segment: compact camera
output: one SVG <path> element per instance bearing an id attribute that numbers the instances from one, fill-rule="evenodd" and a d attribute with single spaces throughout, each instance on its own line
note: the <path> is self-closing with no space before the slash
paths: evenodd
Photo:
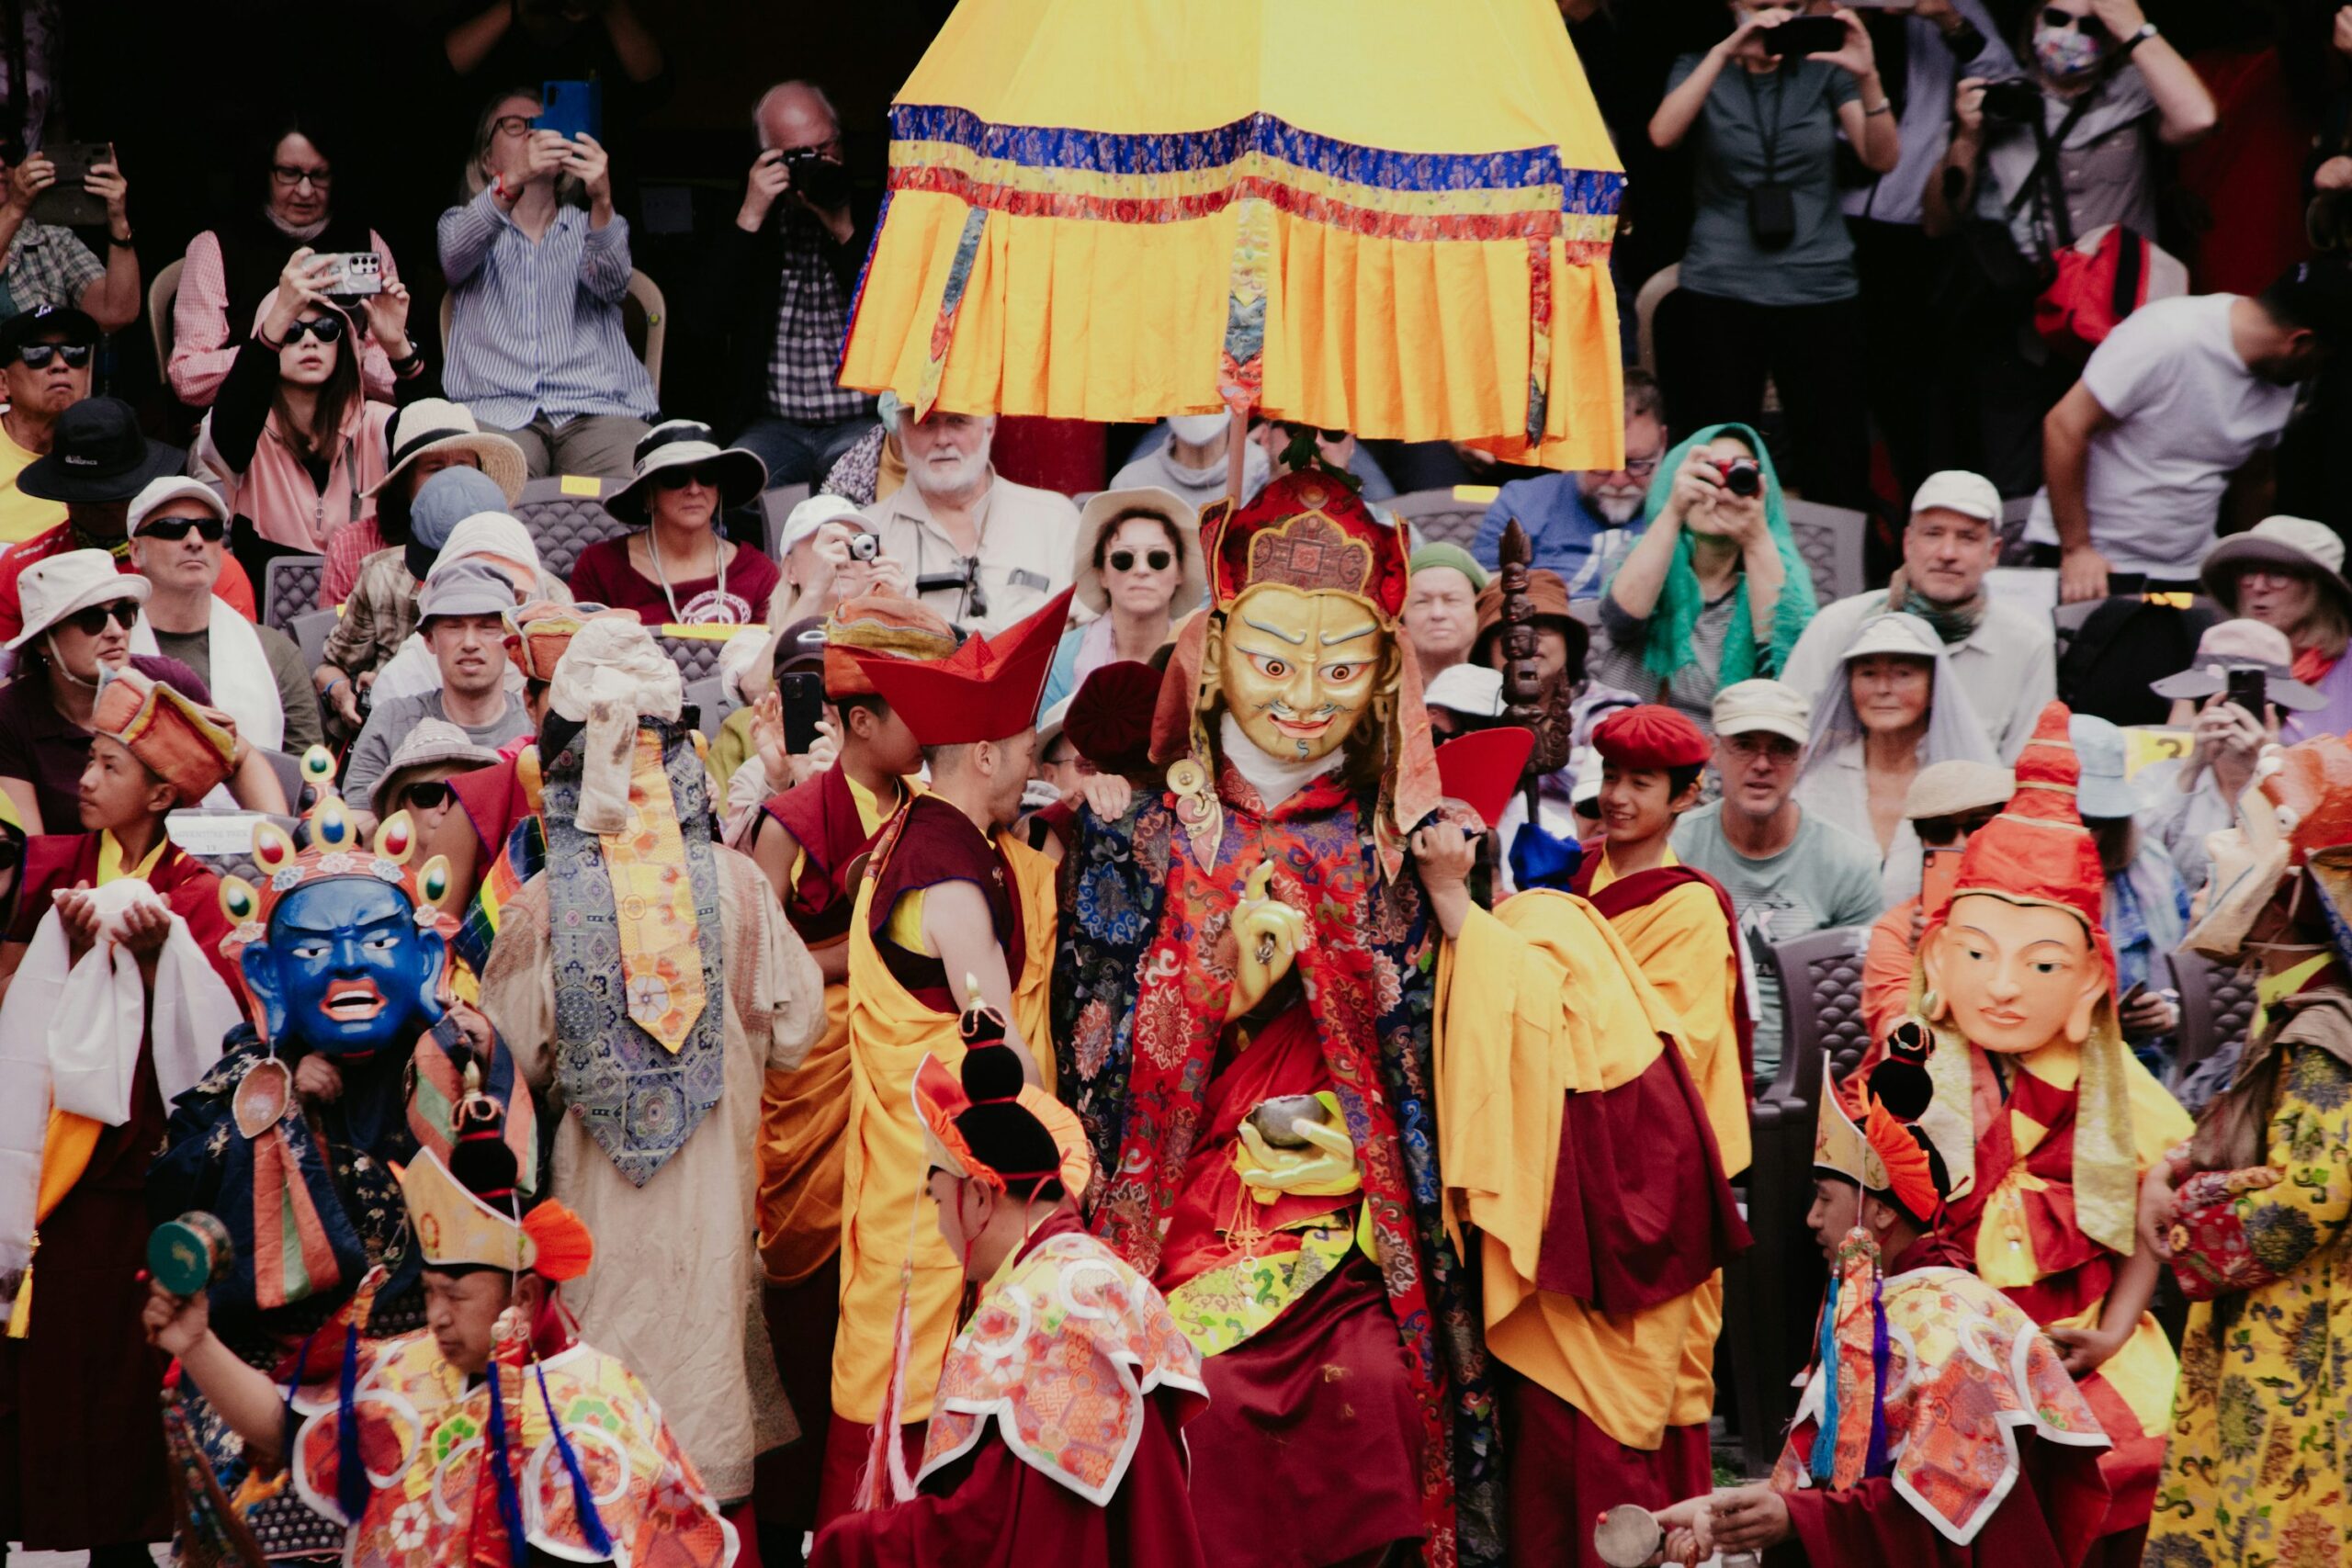
<path id="1" fill-rule="evenodd" d="M 1984 89 L 1981 107 L 1985 119 L 2006 123 L 2031 123 L 2043 113 L 2043 97 L 2038 87 L 2029 79 L 2017 78 L 1989 83 Z"/>
<path id="2" fill-rule="evenodd" d="M 1756 458 L 1745 457 L 1712 460 L 1711 465 L 1720 476 L 1724 487 L 1733 494 L 1745 498 L 1752 498 L 1760 494 L 1763 487 L 1760 467 Z"/>
<path id="3" fill-rule="evenodd" d="M 880 550 L 880 542 L 877 536 L 863 530 L 859 530 L 852 534 L 847 545 L 848 553 L 853 559 L 864 562 L 870 562 L 877 558 Z"/>

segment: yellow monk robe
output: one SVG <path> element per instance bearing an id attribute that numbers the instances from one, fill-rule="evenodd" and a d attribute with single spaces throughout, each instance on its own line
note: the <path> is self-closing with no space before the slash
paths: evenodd
<path id="1" fill-rule="evenodd" d="M 1668 1427 L 1703 1423 L 1683 1409 L 1686 1344 L 1695 1339 L 1709 1352 L 1720 1314 L 1720 1280 L 1630 1314 L 1610 1315 L 1533 1284 L 1559 1155 L 1566 1093 L 1601 1093 L 1630 1083 L 1649 1068 L 1680 1024 L 1617 927 L 1581 897 L 1532 890 L 1505 900 L 1493 913 L 1474 908 L 1459 939 L 1441 948 L 1433 1039 L 1441 1169 L 1456 1200 L 1450 1209 L 1479 1230 L 1487 1347 L 1498 1360 L 1581 1412 L 1616 1441 L 1634 1449 L 1657 1450 Z"/>
<path id="2" fill-rule="evenodd" d="M 798 1070 L 769 1073 L 763 1089 L 758 1201 L 759 1243 L 765 1276 L 772 1285 L 791 1285 L 805 1281 L 839 1250 L 842 1226 L 842 1140 L 849 1114 L 848 987 L 845 980 L 825 986 L 825 1030 Z M 843 779 L 866 838 L 878 832 L 889 813 L 874 794 L 844 773 Z M 786 886 L 797 886 L 808 856 L 804 847 L 797 853 Z"/>
<path id="3" fill-rule="evenodd" d="M 844 1144 L 842 1247 L 842 1318 L 834 1358 L 832 1401 L 837 1416 L 870 1425 L 878 1419 L 891 1360 L 902 1264 L 912 1255 L 912 1352 L 901 1418 L 908 1423 L 926 1420 L 964 1280 L 962 1263 L 941 1239 L 928 1199 L 922 1133 L 910 1099 L 914 1073 L 928 1054 L 954 1071 L 963 1054 L 956 1016 L 933 1010 L 910 993 L 888 970 L 873 936 L 874 874 L 862 882 L 852 923 L 847 1023 L 851 1080 L 849 1123 Z M 1009 835 L 999 835 L 995 845 L 1012 870 L 1025 949 L 1013 997 L 1013 1024 L 1031 1049 L 1051 1093 L 1054 1066 L 1048 1016 L 1048 995 L 1057 919 L 1053 863 Z"/>

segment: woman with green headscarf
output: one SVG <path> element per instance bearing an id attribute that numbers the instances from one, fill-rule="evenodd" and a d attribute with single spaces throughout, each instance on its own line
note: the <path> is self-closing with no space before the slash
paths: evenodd
<path id="1" fill-rule="evenodd" d="M 1751 677 L 1776 676 L 1815 608 L 1810 573 L 1789 533 L 1781 490 L 1769 454 L 1752 428 L 1736 423 L 1704 427 L 1666 457 L 1652 484 L 1647 504 L 1652 522 L 1610 581 L 1600 599 L 1601 637 L 1589 667 L 1594 679 L 1678 708 L 1710 730 L 1716 690 Z"/>

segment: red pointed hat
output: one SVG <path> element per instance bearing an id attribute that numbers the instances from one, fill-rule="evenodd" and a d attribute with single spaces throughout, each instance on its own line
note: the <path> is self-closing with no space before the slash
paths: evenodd
<path id="1" fill-rule="evenodd" d="M 1212 503 L 1203 513 L 1203 547 L 1209 571 L 1211 604 L 1223 611 L 1250 586 L 1272 582 L 1306 592 L 1335 590 L 1357 595 L 1375 606 L 1386 626 L 1393 627 L 1400 615 L 1407 592 L 1408 548 L 1402 529 L 1375 517 L 1355 489 L 1331 475 L 1309 468 L 1277 479 L 1238 512 L 1227 502 Z"/>
<path id="2" fill-rule="evenodd" d="M 938 746 L 1002 739 L 1035 724 L 1039 701 L 1074 591 L 1067 588 L 1029 616 L 992 637 L 970 637 L 947 658 L 925 661 L 852 650 L 877 694 L 906 721 L 922 745 Z"/>
<path id="3" fill-rule="evenodd" d="M 1521 727 L 1500 727 L 1463 735 L 1436 748 L 1435 760 L 1444 796 L 1470 805 L 1490 829 L 1497 825 L 1521 777 L 1535 739 L 1532 731 Z"/>
<path id="4" fill-rule="evenodd" d="M 1682 712 L 1661 705 L 1647 704 L 1614 710 L 1603 717 L 1592 731 L 1591 743 L 1604 760 L 1634 769 L 1667 769 L 1705 763 L 1713 752 L 1705 733 Z"/>

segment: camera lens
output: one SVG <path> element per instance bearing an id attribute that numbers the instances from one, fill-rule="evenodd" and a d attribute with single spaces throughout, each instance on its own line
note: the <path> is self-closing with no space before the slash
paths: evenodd
<path id="1" fill-rule="evenodd" d="M 1745 498 L 1750 498 L 1759 495 L 1763 488 L 1759 468 L 1754 462 L 1742 460 L 1731 464 L 1724 476 L 1726 488 L 1734 494 Z"/>
<path id="2" fill-rule="evenodd" d="M 879 547 L 878 536 L 861 531 L 853 536 L 848 544 L 848 551 L 853 558 L 863 561 L 869 561 L 877 558 Z"/>

